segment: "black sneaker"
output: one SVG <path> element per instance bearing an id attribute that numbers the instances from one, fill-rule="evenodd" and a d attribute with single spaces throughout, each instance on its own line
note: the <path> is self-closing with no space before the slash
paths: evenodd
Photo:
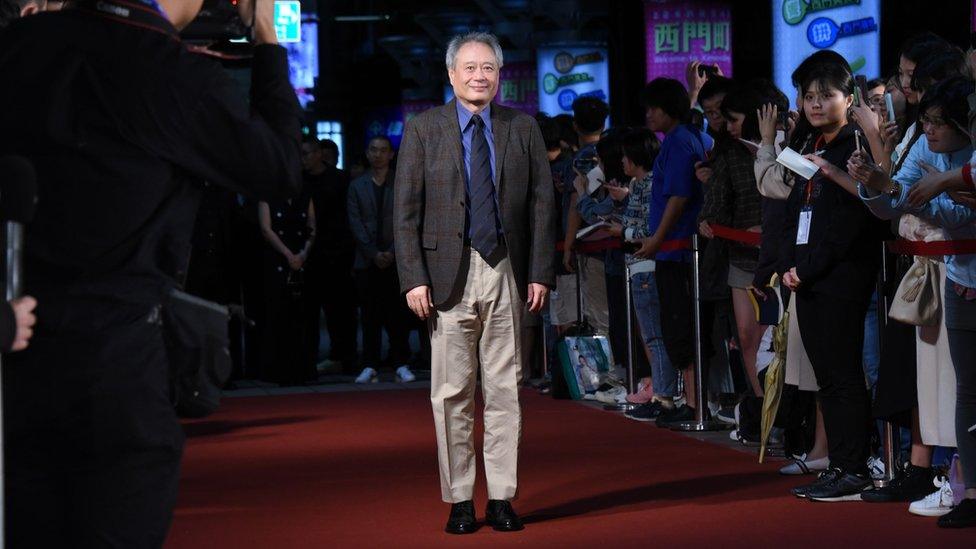
<path id="1" fill-rule="evenodd" d="M 873 481 L 867 473 L 858 474 L 839 471 L 833 479 L 807 491 L 806 496 L 808 500 L 822 502 L 861 501 L 861 492 L 873 486 Z"/>
<path id="2" fill-rule="evenodd" d="M 791 493 L 797 497 L 806 498 L 810 491 L 818 488 L 827 483 L 832 482 L 835 478 L 841 474 L 840 469 L 828 468 L 820 473 L 814 482 L 791 489 Z"/>
<path id="3" fill-rule="evenodd" d="M 671 428 L 676 424 L 695 420 L 695 409 L 685 405 L 681 405 L 680 407 L 676 407 L 660 415 L 657 419 L 656 426 L 663 428 Z"/>
<path id="4" fill-rule="evenodd" d="M 624 413 L 627 418 L 643 422 L 653 422 L 667 410 L 656 400 L 640 405 Z"/>
<path id="5" fill-rule="evenodd" d="M 938 526 L 941 528 L 963 528 L 976 526 L 976 499 L 968 498 L 962 500 L 953 510 L 938 519 Z"/>
<path id="6" fill-rule="evenodd" d="M 932 493 L 933 481 L 936 475 L 935 469 L 920 467 L 908 464 L 887 486 L 873 490 L 866 490 L 861 495 L 861 499 L 867 502 L 912 502 L 923 498 Z"/>

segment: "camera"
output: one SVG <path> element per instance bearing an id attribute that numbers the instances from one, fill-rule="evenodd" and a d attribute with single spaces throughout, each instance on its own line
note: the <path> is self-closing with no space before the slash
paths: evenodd
<path id="1" fill-rule="evenodd" d="M 180 34 L 185 40 L 194 41 L 213 41 L 242 39 L 248 35 L 249 26 L 242 21 L 238 12 L 236 0 L 205 0 L 197 17 Z"/>

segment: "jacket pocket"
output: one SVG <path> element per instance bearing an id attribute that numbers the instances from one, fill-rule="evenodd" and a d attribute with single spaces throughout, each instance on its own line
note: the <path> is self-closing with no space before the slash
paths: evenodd
<path id="1" fill-rule="evenodd" d="M 422 248 L 425 249 L 432 250 L 436 249 L 437 245 L 437 235 L 434 233 L 424 233 L 422 236 Z"/>

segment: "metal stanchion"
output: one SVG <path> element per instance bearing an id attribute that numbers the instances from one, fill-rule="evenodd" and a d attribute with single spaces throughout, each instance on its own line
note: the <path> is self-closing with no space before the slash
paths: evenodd
<path id="1" fill-rule="evenodd" d="M 885 469 L 885 477 L 874 481 L 875 486 L 879 488 L 887 486 L 890 481 L 894 479 L 896 471 L 898 447 L 900 447 L 900 437 L 896 434 L 894 425 L 890 422 L 884 421 L 883 445 Z M 888 301 L 885 290 L 888 279 L 888 269 L 886 248 L 883 242 L 881 248 L 881 270 L 876 291 L 877 295 L 878 339 L 879 357 L 884 344 L 883 332 L 887 322 Z"/>
<path id="2" fill-rule="evenodd" d="M 627 319 L 626 329 L 628 345 L 627 346 L 627 363 L 626 367 L 627 375 L 628 393 L 635 393 L 634 362 L 633 354 L 634 348 L 633 319 L 632 302 L 631 277 L 630 266 L 625 263 L 625 295 Z M 611 404 L 605 404 L 604 409 L 608 411 L 629 411 L 634 409 L 637 405 L 627 402 L 623 403 Z"/>
<path id="3" fill-rule="evenodd" d="M 705 419 L 705 411 L 707 407 L 707 380 L 703 378 L 703 357 L 701 351 L 701 313 L 700 300 L 699 242 L 697 233 L 692 237 L 693 255 L 693 281 L 692 285 L 695 339 L 695 372 L 697 404 L 696 409 L 696 417 L 693 421 L 677 423 L 671 429 L 677 431 L 709 431 L 730 430 L 732 426 L 718 421 Z"/>

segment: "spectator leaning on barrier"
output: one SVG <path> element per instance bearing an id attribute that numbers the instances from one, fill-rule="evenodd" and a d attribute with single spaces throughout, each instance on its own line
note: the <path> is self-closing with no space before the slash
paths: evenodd
<path id="1" fill-rule="evenodd" d="M 661 318 L 664 343 L 672 365 L 684 374 L 686 404 L 658 417 L 658 425 L 693 419 L 697 402 L 694 376 L 695 338 L 692 310 L 692 256 L 687 242 L 697 230 L 697 217 L 702 204 L 703 190 L 694 173 L 695 163 L 706 158 L 706 152 L 712 148 L 713 140 L 697 128 L 684 123 L 689 113 L 689 97 L 681 83 L 673 79 L 657 78 L 646 85 L 642 93 L 647 125 L 650 130 L 664 133 L 665 137 L 653 166 L 654 182 L 648 217 L 648 236 L 641 240 L 641 245 L 634 255 L 644 259 L 654 259 L 656 263 L 656 281 L 661 302 Z"/>

